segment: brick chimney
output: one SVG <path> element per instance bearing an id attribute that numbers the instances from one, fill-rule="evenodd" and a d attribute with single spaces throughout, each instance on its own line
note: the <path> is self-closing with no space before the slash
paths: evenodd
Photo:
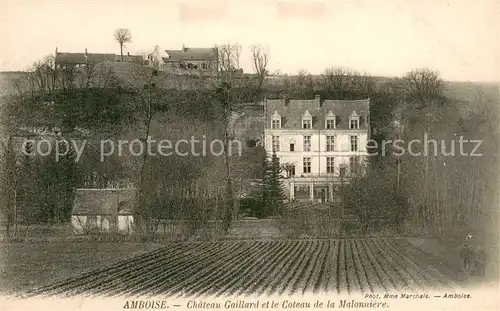
<path id="1" fill-rule="evenodd" d="M 321 97 L 320 95 L 316 95 L 315 98 L 315 103 L 314 107 L 317 109 L 319 109 L 321 106 Z"/>
<path id="2" fill-rule="evenodd" d="M 284 91 L 282 94 L 282 98 L 281 102 L 282 100 L 282 105 L 286 107 L 288 104 L 288 100 Z"/>

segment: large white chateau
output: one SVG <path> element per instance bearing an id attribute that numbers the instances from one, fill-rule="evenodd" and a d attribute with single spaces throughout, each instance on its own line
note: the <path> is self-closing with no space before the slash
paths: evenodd
<path id="1" fill-rule="evenodd" d="M 362 174 L 368 154 L 366 148 L 369 132 L 369 99 L 361 100 L 322 100 L 319 96 L 312 100 L 265 100 L 265 148 L 268 156 L 275 152 L 282 166 L 285 179 L 286 194 L 293 200 L 309 200 L 323 202 L 336 200 L 340 191 L 340 187 L 343 183 L 347 183 L 353 174 Z"/>

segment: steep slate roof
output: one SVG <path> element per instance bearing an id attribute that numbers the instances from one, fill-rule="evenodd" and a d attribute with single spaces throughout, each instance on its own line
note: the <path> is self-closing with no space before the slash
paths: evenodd
<path id="1" fill-rule="evenodd" d="M 285 105 L 283 100 L 267 100 L 266 109 L 266 117 L 265 128 L 270 128 L 272 117 L 276 112 L 281 116 L 281 129 L 302 129 L 302 118 L 307 111 L 312 115 L 312 129 L 325 129 L 325 117 L 331 112 L 336 116 L 336 129 L 349 129 L 349 116 L 355 111 L 360 117 L 360 129 L 368 129 L 368 125 L 366 121 L 369 114 L 369 99 L 357 100 L 322 100 L 319 106 L 316 99 L 308 100 L 296 100 L 290 99 Z"/>
<path id="2" fill-rule="evenodd" d="M 194 60 L 217 60 L 217 48 L 185 48 L 182 50 L 164 50 L 170 57 L 164 61 L 171 61 Z"/>
<path id="3" fill-rule="evenodd" d="M 132 213 L 132 209 L 135 192 L 135 189 L 77 189 L 76 191 L 72 215 L 115 215 L 117 210 L 120 215 L 128 215 Z M 119 196 L 117 196 L 117 192 L 119 192 Z"/>

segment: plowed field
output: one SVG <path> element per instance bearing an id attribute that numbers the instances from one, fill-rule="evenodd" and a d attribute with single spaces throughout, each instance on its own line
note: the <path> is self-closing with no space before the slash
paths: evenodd
<path id="1" fill-rule="evenodd" d="M 159 295 L 192 297 L 202 295 L 292 294 L 330 292 L 347 293 L 361 293 L 396 291 L 416 291 L 459 287 L 457 273 L 448 269 L 445 263 L 426 255 L 403 239 L 367 239 L 322 240 L 244 241 L 224 241 L 208 243 L 182 243 L 170 244 L 162 249 L 133 258 L 103 269 L 93 271 L 72 279 L 32 291 L 27 296 L 50 295 L 103 295 L 107 296 L 126 295 Z"/>

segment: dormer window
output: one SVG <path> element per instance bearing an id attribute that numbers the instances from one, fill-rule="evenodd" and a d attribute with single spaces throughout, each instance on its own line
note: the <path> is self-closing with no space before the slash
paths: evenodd
<path id="1" fill-rule="evenodd" d="M 358 114 L 354 111 L 353 112 L 349 117 L 349 129 L 359 129 L 359 120 L 360 118 Z"/>
<path id="2" fill-rule="evenodd" d="M 302 129 L 311 129 L 312 127 L 312 117 L 310 113 L 306 110 L 302 118 Z"/>
<path id="3" fill-rule="evenodd" d="M 281 127 L 281 117 L 277 111 L 276 110 L 272 117 L 271 124 L 271 128 L 274 129 L 280 129 Z"/>
<path id="4" fill-rule="evenodd" d="M 336 125 L 336 118 L 332 111 L 329 111 L 325 118 L 325 128 L 328 129 L 335 129 Z"/>

